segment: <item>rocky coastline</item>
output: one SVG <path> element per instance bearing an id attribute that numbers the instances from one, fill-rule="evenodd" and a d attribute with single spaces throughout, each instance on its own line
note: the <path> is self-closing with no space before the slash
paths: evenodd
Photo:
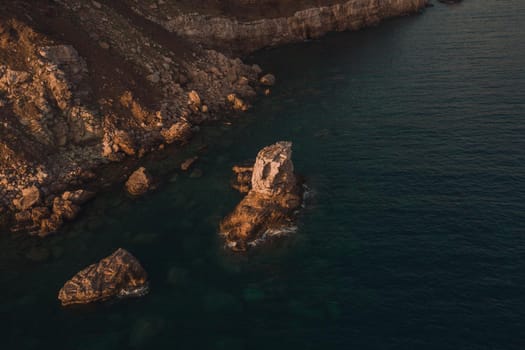
<path id="1" fill-rule="evenodd" d="M 100 175 L 106 166 L 131 159 L 140 167 L 140 158 L 171 144 L 182 147 L 204 122 L 221 119 L 229 113 L 243 113 L 258 96 L 266 96 L 276 79 L 256 65 L 247 65 L 238 57 L 265 47 L 316 38 L 330 31 L 351 30 L 374 24 L 385 18 L 416 12 L 426 5 L 426 0 L 283 1 L 276 10 L 270 1 L 230 0 L 219 6 L 208 1 L 188 2 L 109 0 L 90 1 L 64 0 L 37 2 L 19 0 L 0 5 L 0 225 L 11 231 L 23 231 L 42 236 L 58 231 L 64 221 L 73 220 L 86 202 L 108 182 L 119 182 L 123 180 Z M 138 174 L 139 185 L 127 187 L 131 194 L 138 195 L 145 193 L 142 179 L 148 178 Z M 245 12 L 251 14 L 249 18 L 238 15 Z"/>

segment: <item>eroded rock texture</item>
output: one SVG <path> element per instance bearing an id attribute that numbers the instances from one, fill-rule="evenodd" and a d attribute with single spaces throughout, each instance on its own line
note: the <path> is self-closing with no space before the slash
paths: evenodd
<path id="1" fill-rule="evenodd" d="M 127 251 L 120 248 L 111 255 L 99 261 L 98 263 L 91 265 L 77 273 L 73 278 L 66 282 L 59 292 L 58 297 L 62 305 L 81 304 L 107 300 L 112 298 L 131 297 L 136 297 L 145 295 L 148 291 L 148 275 L 136 258 Z"/>
<path id="2" fill-rule="evenodd" d="M 292 160 L 292 142 L 279 142 L 275 144 L 264 148 L 258 153 L 251 179 L 251 189 L 248 193 L 232 212 L 220 223 L 220 232 L 225 238 L 229 247 L 235 250 L 244 250 L 273 235 L 288 231 L 293 228 L 297 212 L 302 202 L 302 188 L 294 172 Z M 249 172 L 247 167 L 236 170 L 245 170 L 242 172 Z"/>

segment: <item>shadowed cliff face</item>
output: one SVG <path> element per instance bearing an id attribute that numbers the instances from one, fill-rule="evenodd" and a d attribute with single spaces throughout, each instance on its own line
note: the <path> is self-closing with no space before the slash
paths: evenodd
<path id="1" fill-rule="evenodd" d="M 249 52 L 259 48 L 317 37 L 331 30 L 354 29 L 377 22 L 382 18 L 415 11 L 425 5 L 423 0 L 282 1 L 272 0 L 187 1 L 117 0 L 83 1 L 79 0 L 33 1 L 0 2 L 0 207 L 1 223 L 10 212 L 11 229 L 28 231 L 43 236 L 57 230 L 63 222 L 75 217 L 62 204 L 65 192 L 88 189 L 96 192 L 105 183 L 119 181 L 123 172 L 112 176 L 105 174 L 106 164 L 130 158 L 139 158 L 168 144 L 184 144 L 200 122 L 222 118 L 226 112 L 245 111 L 253 99 L 264 91 L 259 82 L 264 73 L 259 66 L 247 66 L 231 52 Z M 36 200 L 23 198 L 35 188 L 39 191 Z M 21 202 L 32 203 L 24 208 L 14 205 Z"/>

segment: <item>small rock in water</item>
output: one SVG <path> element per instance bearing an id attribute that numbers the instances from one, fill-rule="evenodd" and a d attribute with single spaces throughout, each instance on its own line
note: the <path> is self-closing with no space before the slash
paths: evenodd
<path id="1" fill-rule="evenodd" d="M 203 176 L 203 171 L 201 169 L 197 168 L 198 169 L 194 169 L 190 175 L 190 178 L 199 178 Z"/>
<path id="2" fill-rule="evenodd" d="M 148 291 L 148 277 L 146 272 L 135 257 L 125 250 L 120 248 L 111 255 L 87 267 L 76 274 L 73 278 L 66 282 L 60 291 L 58 297 L 63 305 L 80 304 L 84 304 L 98 301 L 102 301 L 117 297 L 136 297 L 145 295 Z"/>
<path id="3" fill-rule="evenodd" d="M 139 196 L 144 194 L 150 190 L 151 184 L 151 177 L 143 166 L 134 172 L 129 178 L 125 185 L 126 189 L 128 193 L 134 196 Z"/>
<path id="4" fill-rule="evenodd" d="M 189 169 L 198 159 L 198 157 L 196 156 L 189 158 L 184 161 L 181 165 L 181 170 L 185 171 L 189 170 Z"/>
<path id="5" fill-rule="evenodd" d="M 263 85 L 267 86 L 271 86 L 275 85 L 276 81 L 276 79 L 274 75 L 270 74 L 267 74 L 262 77 L 261 76 L 260 83 Z"/>

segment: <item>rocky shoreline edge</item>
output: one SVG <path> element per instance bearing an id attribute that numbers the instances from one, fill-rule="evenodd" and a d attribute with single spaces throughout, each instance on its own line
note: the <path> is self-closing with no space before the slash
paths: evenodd
<path id="1" fill-rule="evenodd" d="M 381 19 L 417 12 L 426 6 L 427 0 L 391 0 L 380 2 L 369 0 L 351 0 L 314 8 L 299 8 L 288 15 L 244 21 L 227 14 L 212 16 L 169 7 L 162 1 L 98 1 L 61 0 L 44 4 L 22 1 L 0 6 L 0 156 L 0 228 L 42 236 L 57 232 L 65 221 L 74 220 L 83 205 L 103 188 L 100 171 L 109 165 L 131 159 L 139 166 L 143 156 L 172 144 L 182 146 L 187 143 L 202 123 L 219 120 L 227 114 L 240 113 L 248 109 L 255 98 L 269 94 L 275 78 L 256 65 L 248 65 L 235 56 L 235 52 L 247 53 L 265 47 L 318 37 L 330 31 L 354 29 L 377 23 Z M 177 23 L 184 23 L 180 31 L 172 30 Z M 105 182 L 119 182 L 121 178 L 109 178 Z M 247 27 L 257 28 L 256 34 Z"/>

